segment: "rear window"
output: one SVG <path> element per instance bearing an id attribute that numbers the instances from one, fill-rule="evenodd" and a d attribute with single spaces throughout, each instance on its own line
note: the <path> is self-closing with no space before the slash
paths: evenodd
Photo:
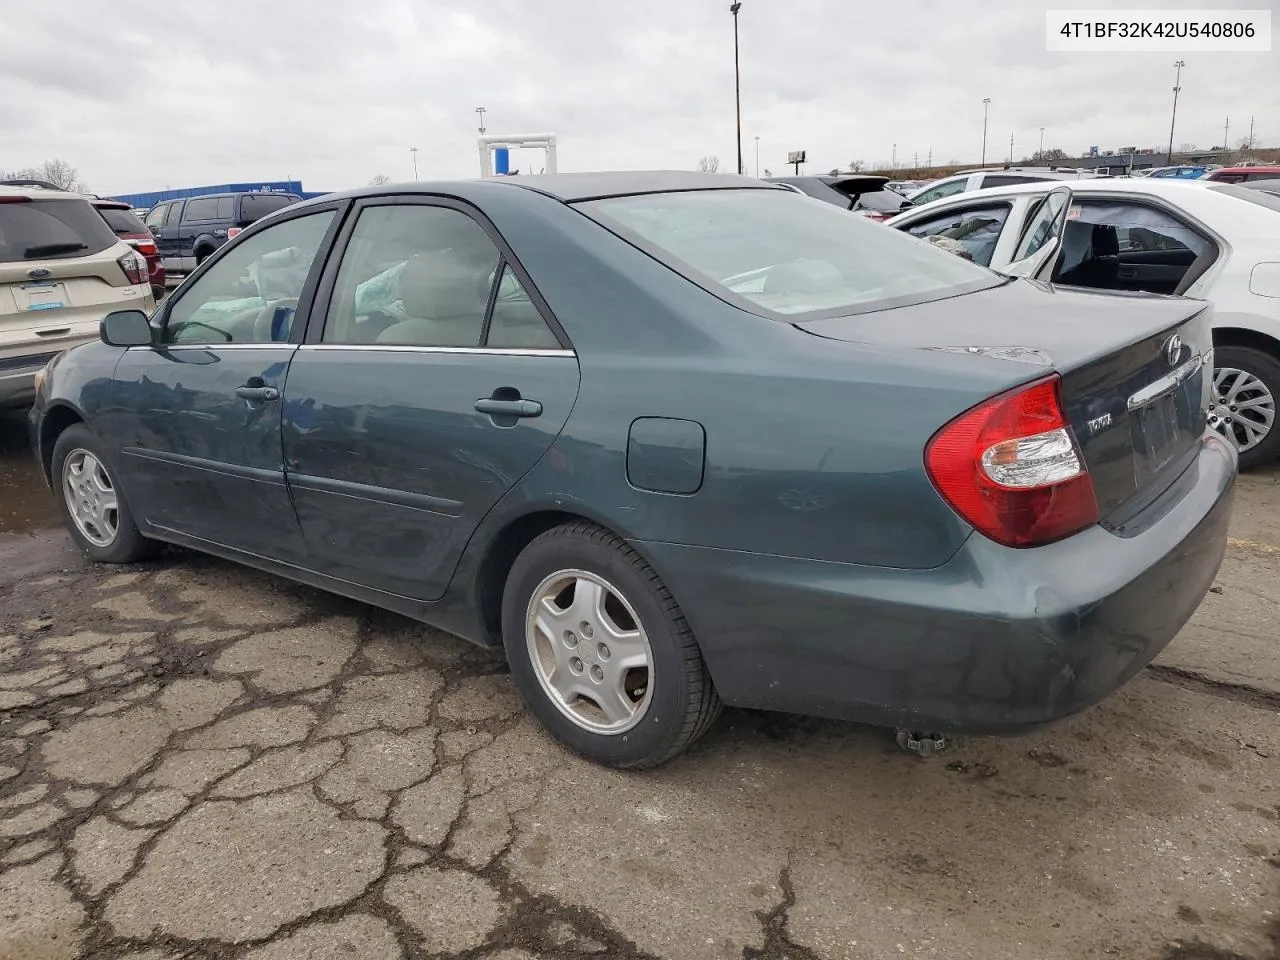
<path id="1" fill-rule="evenodd" d="M 934 300 L 995 286 L 1004 281 L 989 271 L 900 232 L 849 214 L 834 206 L 781 191 L 746 189 L 640 195 L 589 201 L 578 205 L 602 224 L 713 294 L 757 314 L 809 319 L 850 314 Z"/>
<path id="2" fill-rule="evenodd" d="M 854 209 L 864 209 L 873 211 L 878 213 L 895 214 L 914 205 L 900 194 L 890 189 L 879 189 L 859 194 Z"/>
<path id="3" fill-rule="evenodd" d="M 1241 199 L 1275 211 L 1280 212 L 1280 195 L 1257 189 L 1253 189 L 1226 183 L 1220 183 L 1209 187 L 1209 189 Z"/>
<path id="4" fill-rule="evenodd" d="M 0 203 L 0 262 L 76 258 L 100 253 L 118 241 L 116 235 L 90 203 L 83 200 L 34 200 Z"/>
<path id="5" fill-rule="evenodd" d="M 202 198 L 188 201 L 184 216 L 184 221 L 202 221 L 216 219 L 218 214 L 218 198 Z"/>
<path id="6" fill-rule="evenodd" d="M 245 221 L 255 221 L 270 213 L 290 205 L 295 202 L 295 198 L 286 195 L 272 194 L 250 194 L 243 197 L 241 201 L 241 218 Z"/>
<path id="7" fill-rule="evenodd" d="M 148 232 L 147 228 L 142 221 L 132 210 L 116 208 L 97 208 L 100 214 L 114 232 L 118 235 L 144 234 Z"/>

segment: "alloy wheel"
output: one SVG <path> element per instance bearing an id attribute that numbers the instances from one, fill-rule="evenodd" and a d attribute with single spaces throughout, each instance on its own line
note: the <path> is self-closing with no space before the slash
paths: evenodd
<path id="1" fill-rule="evenodd" d="M 1270 389 L 1264 381 L 1249 371 L 1228 367 L 1220 367 L 1214 370 L 1213 392 L 1208 413 L 1208 424 L 1233 442 L 1240 453 L 1250 450 L 1266 439 L 1275 423 L 1276 401 Z"/>
<path id="2" fill-rule="evenodd" d="M 543 691 L 559 711 L 579 727 L 592 733 L 614 735 L 628 731 L 642 720 L 652 696 L 654 659 L 649 639 L 635 611 L 620 591 L 601 577 L 583 570 L 561 570 L 543 579 L 532 593 L 527 609 L 525 628 L 529 657 Z"/>
<path id="3" fill-rule="evenodd" d="M 62 472 L 63 492 L 68 511 L 77 529 L 89 542 L 98 547 L 110 547 L 117 537 L 119 530 L 119 500 L 110 476 L 102 462 L 93 453 L 81 448 L 75 448 L 65 458 Z"/>

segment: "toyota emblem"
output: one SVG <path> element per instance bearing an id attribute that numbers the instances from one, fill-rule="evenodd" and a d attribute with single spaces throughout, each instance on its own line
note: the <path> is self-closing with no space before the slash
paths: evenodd
<path id="1" fill-rule="evenodd" d="M 1181 356 L 1183 344 L 1179 335 L 1175 334 L 1165 343 L 1163 351 L 1168 362 L 1171 367 L 1176 366 Z"/>

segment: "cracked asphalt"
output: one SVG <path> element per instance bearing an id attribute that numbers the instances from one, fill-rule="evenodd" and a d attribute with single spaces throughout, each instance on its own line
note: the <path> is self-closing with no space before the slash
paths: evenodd
<path id="1" fill-rule="evenodd" d="M 0 960 L 381 960 L 400 957 L 823 960 L 840 958 L 1276 960 L 1280 943 L 1280 469 L 1244 478 L 1224 571 L 1196 618 L 1154 666 L 1103 705 L 1043 733 L 1016 739 L 967 739 L 928 762 L 898 752 L 889 733 L 851 725 L 732 710 L 685 756 L 657 772 L 621 773 L 586 764 L 553 744 L 524 710 L 499 657 L 412 622 L 203 556 L 174 550 L 155 563 L 122 568 L 89 567 L 70 547 L 27 463 L 15 422 L 0 421 Z"/>

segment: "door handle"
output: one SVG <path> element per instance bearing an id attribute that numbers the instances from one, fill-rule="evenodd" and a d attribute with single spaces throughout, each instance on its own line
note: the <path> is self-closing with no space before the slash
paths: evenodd
<path id="1" fill-rule="evenodd" d="M 249 401 L 264 402 L 279 400 L 279 392 L 276 388 L 268 386 L 254 386 L 247 385 L 236 388 L 235 393 L 237 397 Z"/>
<path id="2" fill-rule="evenodd" d="M 537 401 L 525 399 L 505 399 L 483 398 L 475 401 L 474 407 L 476 411 L 492 416 L 503 417 L 531 418 L 539 416 L 542 412 L 542 404 Z"/>

